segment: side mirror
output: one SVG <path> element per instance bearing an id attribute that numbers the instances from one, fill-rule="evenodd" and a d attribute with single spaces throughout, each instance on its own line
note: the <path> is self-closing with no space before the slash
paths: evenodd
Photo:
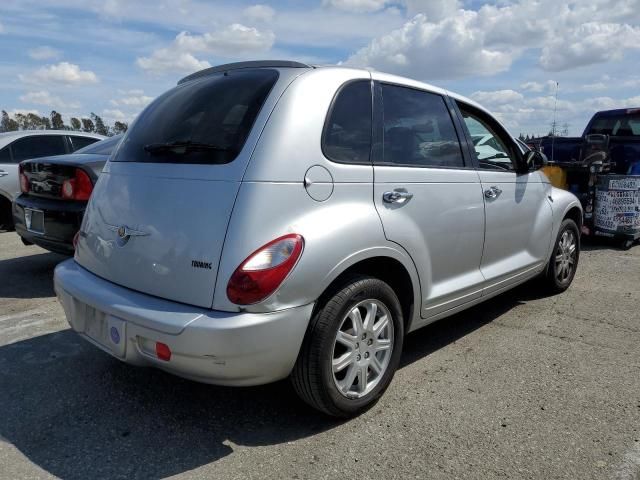
<path id="1" fill-rule="evenodd" d="M 529 150 L 524 155 L 524 163 L 526 167 L 526 171 L 534 171 L 539 169 L 543 167 L 547 164 L 547 160 L 545 156 L 541 153 L 534 150 Z"/>

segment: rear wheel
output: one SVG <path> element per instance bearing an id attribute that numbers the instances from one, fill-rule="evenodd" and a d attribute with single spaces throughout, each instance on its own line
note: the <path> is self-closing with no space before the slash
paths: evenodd
<path id="1" fill-rule="evenodd" d="M 560 293 L 566 290 L 572 282 L 578 265 L 580 249 L 580 237 L 578 228 L 574 220 L 570 219 L 565 219 L 561 225 L 558 235 L 556 239 L 553 251 L 543 278 L 544 286 L 552 293 Z"/>
<path id="2" fill-rule="evenodd" d="M 349 279 L 322 301 L 312 320 L 292 375 L 292 383 L 299 396 L 311 406 L 329 415 L 341 417 L 355 416 L 374 405 L 389 385 L 397 368 L 400 359 L 404 334 L 402 313 L 398 299 L 393 290 L 384 282 L 376 278 L 359 276 Z"/>

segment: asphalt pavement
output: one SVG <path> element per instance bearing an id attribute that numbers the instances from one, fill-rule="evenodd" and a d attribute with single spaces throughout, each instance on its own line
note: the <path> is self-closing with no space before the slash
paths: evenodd
<path id="1" fill-rule="evenodd" d="M 52 288 L 53 267 L 65 257 L 22 245 L 15 233 L 0 233 L 0 479 L 178 478 L 205 479 L 427 478 L 432 479 L 640 479 L 640 245 L 624 252 L 609 245 L 586 245 L 573 286 L 564 294 L 547 298 L 529 284 L 408 336 L 400 368 L 382 400 L 366 414 L 349 421 L 336 421 L 315 413 L 298 400 L 287 381 L 256 388 L 225 388 L 189 382 L 156 370 L 131 367 L 92 347 L 69 330 Z"/>

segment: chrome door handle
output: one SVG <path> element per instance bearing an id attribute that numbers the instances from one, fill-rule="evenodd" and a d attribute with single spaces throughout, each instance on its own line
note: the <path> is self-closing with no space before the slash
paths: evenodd
<path id="1" fill-rule="evenodd" d="M 0 177 L 3 177 L 9 175 L 9 173 L 5 171 L 1 170 L 0 171 Z"/>
<path id="2" fill-rule="evenodd" d="M 484 191 L 484 193 L 485 197 L 489 199 L 494 199 L 498 197 L 502 192 L 502 190 L 495 186 L 493 186 Z"/>
<path id="3" fill-rule="evenodd" d="M 383 197 L 383 201 L 386 203 L 404 204 L 413 197 L 413 194 L 405 191 L 399 190 L 390 191 L 384 192 Z"/>

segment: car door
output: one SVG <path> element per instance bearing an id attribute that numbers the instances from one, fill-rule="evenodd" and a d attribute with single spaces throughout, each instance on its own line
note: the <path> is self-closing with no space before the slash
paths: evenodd
<path id="1" fill-rule="evenodd" d="M 465 155 L 459 140 L 461 123 L 457 128 L 444 93 L 428 91 L 380 82 L 375 82 L 375 137 L 372 155 L 374 163 L 374 201 L 388 239 L 401 245 L 412 257 L 420 276 L 422 299 L 421 313 L 424 319 L 435 316 L 481 296 L 483 278 L 479 269 L 484 235 L 484 208 L 480 180 L 469 155 Z"/>
<path id="2" fill-rule="evenodd" d="M 20 193 L 19 176 L 19 163 L 23 160 L 67 153 L 63 135 L 30 135 L 17 139 L 0 151 L 0 190 L 5 191 L 13 200 Z"/>
<path id="3" fill-rule="evenodd" d="M 486 282 L 483 294 L 495 293 L 536 274 L 546 263 L 551 239 L 552 223 L 552 210 L 539 171 L 521 171 L 522 153 L 513 139 L 499 123 L 485 112 L 458 100 L 457 105 L 460 110 L 469 138 L 484 135 L 486 145 L 491 145 L 491 151 L 473 144 L 484 198 L 486 230 L 481 265 L 481 270 Z"/>
<path id="4" fill-rule="evenodd" d="M 18 194 L 20 189 L 19 185 L 18 170 L 18 164 L 13 162 L 9 145 L 8 145 L 1 149 L 0 150 L 0 195 L 12 200 Z"/>

